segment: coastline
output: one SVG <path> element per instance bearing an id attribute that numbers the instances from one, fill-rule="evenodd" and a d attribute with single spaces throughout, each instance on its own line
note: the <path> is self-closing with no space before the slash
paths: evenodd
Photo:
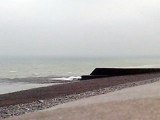
<path id="1" fill-rule="evenodd" d="M 31 89 L 26 92 L 27 91 L 13 93 L 16 99 L 11 99 L 14 101 L 10 102 L 12 104 L 7 104 L 6 100 L 11 98 L 12 96 L 13 98 L 12 94 L 1 96 L 0 95 L 1 101 L 1 108 L 0 106 L 1 113 L 0 117 L 3 118 L 8 118 L 8 117 L 20 115 L 31 112 L 34 112 L 38 110 L 42 110 L 48 108 L 64 103 L 65 103 L 92 96 L 101 95 L 99 94 L 104 94 L 118 90 L 129 87 L 141 85 L 154 82 L 159 81 L 160 75 L 160 73 L 153 73 L 153 74 L 133 75 L 116 77 L 102 78 L 97 79 L 93 80 L 90 81 L 90 80 L 72 83 L 68 83 L 60 85 L 53 86 L 40 88 L 35 89 Z M 19 100 L 20 98 L 24 97 L 22 94 L 22 96 L 18 93 L 26 93 L 23 95 L 26 95 L 28 91 L 30 96 L 33 91 L 37 91 L 37 89 L 41 91 L 47 91 L 47 95 L 46 97 L 46 93 L 42 94 L 38 94 L 38 98 L 36 99 L 28 100 L 24 102 L 23 100 L 23 102 Z M 59 93 L 57 97 L 56 91 L 53 91 L 56 87 L 56 89 L 61 88 L 60 95 Z M 63 92 L 67 90 L 70 90 L 69 87 L 73 89 L 74 90 L 65 92 Z M 52 95 L 48 92 L 50 92 L 52 91 Z M 62 89 L 63 86 L 64 90 L 64 91 Z"/>
<path id="2" fill-rule="evenodd" d="M 54 76 L 54 77 L 49 76 L 47 77 L 35 77 L 19 78 L 12 78 L 14 79 L 8 78 L 1 78 L 0 81 L 0 95 L 10 93 L 26 90 L 37 88 L 50 86 L 54 85 L 68 83 L 77 81 L 73 79 L 77 79 L 78 78 L 63 76 L 59 77 Z"/>
<path id="3" fill-rule="evenodd" d="M 0 83 L 0 95 L 7 94 L 20 91 L 33 89 L 36 88 L 45 87 L 59 84 L 61 83 L 50 83 L 46 84 L 48 83 L 44 84 L 40 84 L 36 83 L 38 84 L 34 83 L 24 83 L 21 82 L 17 83 Z"/>
<path id="4" fill-rule="evenodd" d="M 160 118 L 160 91 L 160 81 L 156 81 L 158 82 L 132 87 L 127 88 L 106 94 L 94 96 L 71 102 L 64 104 L 62 104 L 52 108 L 23 115 L 22 116 L 12 117 L 5 120 L 45 120 L 74 120 L 72 119 L 79 120 L 83 120 L 81 119 L 90 120 L 111 120 L 109 119 L 116 120 L 159 120 Z"/>

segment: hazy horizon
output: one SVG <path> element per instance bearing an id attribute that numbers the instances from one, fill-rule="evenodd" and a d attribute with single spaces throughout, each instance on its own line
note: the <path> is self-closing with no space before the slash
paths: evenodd
<path id="1" fill-rule="evenodd" d="M 4 1 L 0 1 L 0 57 L 7 56 L 17 57 L 15 56 L 24 57 L 40 57 L 38 56 L 45 57 L 147 57 L 159 57 L 160 55 L 159 51 L 160 51 L 159 43 L 160 33 L 159 35 L 160 27 L 160 1 L 156 0 L 140 0 L 142 1 L 136 0 L 131 1 L 125 0 L 111 0 L 113 1 L 106 0 L 102 0 L 98 1 L 94 0 L 77 1 L 71 0 L 66 1 L 60 0 L 44 0 L 46 1 L 38 0 L 6 0 Z"/>

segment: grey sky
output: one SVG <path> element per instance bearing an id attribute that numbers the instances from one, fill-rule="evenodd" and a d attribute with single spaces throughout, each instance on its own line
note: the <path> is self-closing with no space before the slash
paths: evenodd
<path id="1" fill-rule="evenodd" d="M 17 56 L 60 56 L 127 56 L 138 55 L 149 56 L 160 55 L 159 51 L 160 51 L 159 43 L 160 43 L 160 0 L 91 0 L 0 0 L 0 56 L 8 55 Z"/>

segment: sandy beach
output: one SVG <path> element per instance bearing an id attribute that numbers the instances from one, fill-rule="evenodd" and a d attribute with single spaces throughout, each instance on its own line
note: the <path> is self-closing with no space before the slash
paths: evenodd
<path id="1" fill-rule="evenodd" d="M 117 91 L 102 95 L 94 96 L 89 98 L 85 98 L 80 100 L 64 104 L 56 106 L 56 107 L 45 110 L 39 112 L 31 113 L 24 115 L 7 119 L 5 120 L 83 120 L 81 119 L 90 120 L 111 120 L 109 119 L 116 120 L 159 120 L 160 118 L 160 83 L 158 80 L 158 82 L 127 88 Z"/>

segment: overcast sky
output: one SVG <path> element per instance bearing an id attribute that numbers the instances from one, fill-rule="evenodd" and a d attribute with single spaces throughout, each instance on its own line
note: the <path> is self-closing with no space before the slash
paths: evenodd
<path id="1" fill-rule="evenodd" d="M 160 56 L 160 0 L 0 0 L 0 56 L 85 56 L 104 56 L 102 57 L 113 56 Z"/>

